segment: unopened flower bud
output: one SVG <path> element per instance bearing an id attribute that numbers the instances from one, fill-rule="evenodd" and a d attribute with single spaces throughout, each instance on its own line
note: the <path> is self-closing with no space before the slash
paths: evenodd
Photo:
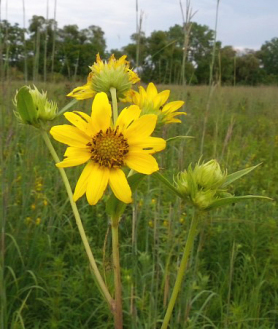
<path id="1" fill-rule="evenodd" d="M 218 162 L 215 160 L 210 160 L 209 162 L 199 165 L 198 163 L 195 167 L 193 173 L 197 184 L 201 187 L 205 189 L 216 189 L 221 186 L 224 182 L 226 178 L 226 172 L 223 173 Z"/>
<path id="2" fill-rule="evenodd" d="M 44 122 L 53 120 L 57 114 L 57 104 L 54 102 L 47 99 L 47 92 L 39 92 L 35 85 L 33 90 L 30 86 L 23 86 L 16 94 L 14 98 L 14 104 L 16 108 L 15 114 L 21 123 L 32 125 L 36 127 L 40 127 L 40 121 Z"/>
<path id="3" fill-rule="evenodd" d="M 210 206 L 210 204 L 214 201 L 214 197 L 216 192 L 215 190 L 206 190 L 208 191 L 199 190 L 196 194 L 192 200 L 193 204 L 200 209 L 204 210 L 205 209 Z"/>

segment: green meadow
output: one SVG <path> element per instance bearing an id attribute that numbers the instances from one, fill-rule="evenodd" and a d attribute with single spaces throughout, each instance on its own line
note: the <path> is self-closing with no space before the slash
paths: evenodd
<path id="1" fill-rule="evenodd" d="M 156 155 L 162 172 L 171 182 L 176 174 L 201 158 L 205 160 L 217 159 L 223 169 L 227 168 L 229 173 L 261 163 L 258 168 L 232 185 L 232 192 L 236 195 L 255 194 L 272 197 L 274 202 L 260 200 L 248 201 L 207 212 L 196 239 L 183 284 L 168 328 L 276 329 L 278 325 L 278 211 L 276 200 L 278 192 L 278 87 L 222 87 L 190 86 L 186 87 L 158 85 L 158 90 L 171 89 L 170 100 L 185 100 L 184 110 L 188 114 L 182 118 L 182 123 L 167 125 L 162 132 L 164 138 L 180 135 L 194 136 L 192 139 L 179 140 L 168 143 L 166 150 Z M 90 269 L 62 181 L 50 155 L 38 131 L 30 126 L 20 125 L 15 118 L 12 101 L 16 90 L 23 85 L 24 81 L 1 83 L 0 94 L 1 224 L 0 267 L 1 329 L 90 329 L 113 328 L 113 318 L 94 281 Z M 136 191 L 133 205 L 128 205 L 120 224 L 120 249 L 123 289 L 124 329 L 141 329 L 160 328 L 178 269 L 188 232 L 192 209 L 169 191 L 153 176 L 147 176 Z M 108 286 L 113 288 L 113 270 L 111 251 L 111 233 L 105 207 L 108 191 L 96 206 L 90 206 L 84 197 L 77 202 L 87 235 L 101 272 Z M 37 88 L 47 90 L 49 98 L 57 101 L 60 109 L 70 101 L 65 95 L 77 85 L 69 83 L 38 84 Z M 81 171 L 79 166 L 66 169 L 73 190 Z M 78 102 L 72 109 L 90 113 L 91 100 Z M 53 140 L 57 152 L 61 159 L 66 147 Z M 52 124 L 66 123 L 65 118 L 60 118 Z"/>

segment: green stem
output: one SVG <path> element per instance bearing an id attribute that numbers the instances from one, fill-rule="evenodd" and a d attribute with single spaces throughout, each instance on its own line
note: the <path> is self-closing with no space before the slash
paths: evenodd
<path id="1" fill-rule="evenodd" d="M 116 216 L 112 218 L 111 224 L 112 228 L 112 240 L 113 262 L 114 274 L 115 296 L 115 302 L 114 321 L 115 329 L 122 329 L 123 327 L 123 323 L 122 300 L 122 296 L 121 277 L 120 268 L 119 245 L 119 239 L 118 234 L 119 222 L 119 218 L 120 217 Z"/>
<path id="2" fill-rule="evenodd" d="M 105 284 L 99 271 L 96 263 L 86 235 L 84 229 L 78 210 L 76 204 L 73 200 L 73 196 L 71 188 L 66 174 L 63 168 L 58 168 L 65 186 L 76 222 L 80 235 L 90 263 L 96 280 L 99 288 L 101 292 L 104 296 L 109 305 L 112 310 L 114 309 L 114 301 L 109 292 Z M 42 136 L 56 164 L 60 161 L 57 154 L 50 140 L 46 131 L 42 130 L 41 131 Z"/>
<path id="3" fill-rule="evenodd" d="M 154 172 L 152 175 L 158 179 L 172 191 L 178 196 L 181 198 L 183 198 L 183 196 L 169 181 L 162 175 L 158 172 Z"/>
<path id="4" fill-rule="evenodd" d="M 69 109 L 79 101 L 75 99 L 72 100 L 57 113 L 57 116 L 60 116 L 61 115 Z"/>
<path id="5" fill-rule="evenodd" d="M 168 305 L 161 329 L 167 329 L 172 313 L 178 294 L 180 290 L 183 279 L 186 269 L 188 261 L 189 256 L 193 246 L 197 228 L 198 224 L 198 217 L 194 210 L 190 228 L 187 239 L 184 251 L 179 270 L 177 276 L 173 291 Z"/>
<path id="6" fill-rule="evenodd" d="M 110 91 L 112 99 L 113 116 L 114 124 L 116 124 L 116 121 L 118 117 L 118 106 L 117 99 L 116 88 L 112 87 L 111 86 Z"/>

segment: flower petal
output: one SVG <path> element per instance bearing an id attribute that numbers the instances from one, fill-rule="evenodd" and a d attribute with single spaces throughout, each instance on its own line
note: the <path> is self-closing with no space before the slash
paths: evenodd
<path id="1" fill-rule="evenodd" d="M 119 126 L 119 132 L 121 132 L 125 131 L 131 123 L 135 120 L 139 118 L 141 111 L 137 105 L 133 105 L 126 108 L 124 108 L 121 112 L 116 122 L 116 127 Z"/>
<path id="2" fill-rule="evenodd" d="M 131 203 L 132 201 L 132 193 L 124 172 L 120 169 L 111 169 L 110 172 L 109 180 L 109 184 L 115 196 L 120 200 L 125 203 Z"/>
<path id="3" fill-rule="evenodd" d="M 51 128 L 50 133 L 53 137 L 56 140 L 67 145 L 77 147 L 84 148 L 88 147 L 85 145 L 89 142 L 88 137 L 86 134 L 77 128 L 70 125 L 58 125 Z"/>
<path id="4" fill-rule="evenodd" d="M 157 89 L 153 83 L 149 83 L 149 84 L 146 90 L 147 94 L 147 97 L 150 98 L 154 98 L 157 94 L 157 92 L 158 94 Z"/>
<path id="5" fill-rule="evenodd" d="M 155 109 L 159 109 L 161 106 L 165 104 L 168 99 L 170 94 L 170 90 L 165 90 L 157 94 L 157 96 L 153 99 L 154 107 Z"/>
<path id="6" fill-rule="evenodd" d="M 125 159 L 125 162 L 127 166 L 136 171 L 140 173 L 147 174 L 151 174 L 154 172 L 159 170 L 159 168 L 156 159 L 151 155 L 143 151 L 130 151 L 127 155 Z"/>
<path id="7" fill-rule="evenodd" d="M 166 142 L 164 139 L 156 137 L 150 137 L 142 138 L 138 137 L 136 138 L 129 139 L 129 149 L 131 152 L 134 151 L 138 151 L 143 150 L 150 154 L 158 152 L 166 148 Z"/>
<path id="8" fill-rule="evenodd" d="M 101 167 L 97 164 L 94 164 L 91 169 L 91 173 L 88 179 L 88 182 L 86 192 L 86 196 L 88 201 L 90 205 L 94 205 L 99 201 L 103 194 L 107 186 L 109 177 L 109 169 L 105 167 Z"/>
<path id="9" fill-rule="evenodd" d="M 64 113 L 64 115 L 68 121 L 84 132 L 89 136 L 90 136 L 90 125 L 87 123 L 91 123 L 91 119 L 87 114 L 77 111 L 73 111 L 75 112 L 68 112 Z"/>
<path id="10" fill-rule="evenodd" d="M 145 137 L 149 136 L 154 130 L 156 125 L 157 120 L 157 116 L 152 114 L 148 115 L 144 115 L 140 117 L 140 118 L 136 120 L 126 129 L 125 136 L 128 139 L 136 136 Z"/>
<path id="11" fill-rule="evenodd" d="M 84 85 L 76 88 L 66 96 L 71 97 L 72 97 L 78 100 L 82 100 L 94 97 L 94 95 L 97 93 L 92 89 L 91 85 L 92 73 L 88 74 L 87 83 Z"/>
<path id="12" fill-rule="evenodd" d="M 165 105 L 162 110 L 162 113 L 169 112 L 167 113 L 173 112 L 177 110 L 183 106 L 184 102 L 185 101 L 172 101 L 174 102 L 170 102 Z"/>
<path id="13" fill-rule="evenodd" d="M 74 193 L 73 198 L 75 202 L 81 197 L 83 196 L 86 191 L 89 177 L 92 171 L 92 169 L 95 165 L 91 160 L 85 167 L 82 172 L 80 176 L 76 185 Z"/>
<path id="14" fill-rule="evenodd" d="M 107 96 L 106 93 L 102 92 L 96 95 L 93 102 L 92 107 L 92 114 L 91 112 L 92 123 L 93 129 L 97 132 L 101 130 L 104 131 L 110 127 L 111 118 L 112 114 L 111 107 Z"/>
<path id="15" fill-rule="evenodd" d="M 56 164 L 57 167 L 62 168 L 76 166 L 82 164 L 86 162 L 91 158 L 91 154 L 88 149 L 83 149 L 71 147 L 68 147 L 65 153 L 66 158 L 61 162 Z"/>

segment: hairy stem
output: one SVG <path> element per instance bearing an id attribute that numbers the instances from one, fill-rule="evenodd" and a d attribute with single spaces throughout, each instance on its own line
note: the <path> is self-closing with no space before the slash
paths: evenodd
<path id="1" fill-rule="evenodd" d="M 119 245 L 119 239 L 118 234 L 119 222 L 119 218 L 120 217 L 117 216 L 113 217 L 111 222 L 112 228 L 112 239 L 113 261 L 114 274 L 115 296 L 115 304 L 114 321 L 115 329 L 122 329 L 123 327 L 123 323 L 122 300 L 122 296 L 121 277 L 120 268 Z"/>
<path id="2" fill-rule="evenodd" d="M 114 309 L 114 301 L 109 292 L 103 280 L 98 268 L 91 249 L 87 238 L 85 232 L 78 210 L 76 204 L 73 199 L 73 194 L 66 174 L 63 168 L 58 168 L 60 173 L 68 195 L 72 209 L 81 238 L 89 260 L 95 278 L 100 291 L 103 295 L 112 310 Z M 46 131 L 42 130 L 41 131 L 42 136 L 56 164 L 60 161 L 57 154 L 50 140 Z"/>
<path id="3" fill-rule="evenodd" d="M 161 329 L 167 329 L 172 313 L 178 294 L 180 290 L 187 265 L 189 256 L 191 252 L 196 234 L 198 222 L 198 217 L 196 213 L 195 215 L 195 211 L 194 211 L 192 219 L 191 224 L 186 243 L 184 251 L 179 270 L 177 276 L 173 291 L 168 305 Z"/>

